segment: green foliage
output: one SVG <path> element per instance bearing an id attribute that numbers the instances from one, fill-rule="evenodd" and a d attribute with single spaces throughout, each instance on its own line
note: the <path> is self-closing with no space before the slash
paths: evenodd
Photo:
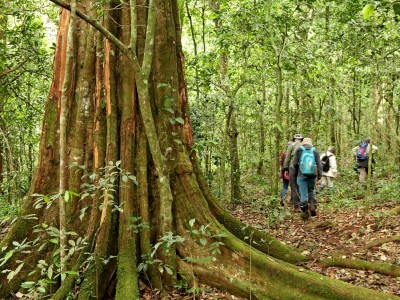
<path id="1" fill-rule="evenodd" d="M 121 168 L 121 161 L 114 162 L 110 161 L 106 167 L 99 168 L 98 172 L 90 173 L 86 172 L 84 165 L 80 165 L 75 162 L 69 165 L 69 169 L 75 169 L 76 172 L 83 171 L 82 181 L 81 188 L 82 191 L 79 195 L 81 201 L 82 200 L 88 198 L 98 197 L 99 199 L 108 198 L 107 205 L 112 207 L 112 211 L 124 212 L 122 208 L 123 203 L 117 203 L 114 198 L 117 191 L 118 183 L 120 188 L 126 188 L 130 184 L 138 184 L 135 176 Z M 81 221 L 84 217 L 86 212 L 89 207 L 85 207 L 81 209 L 80 217 Z M 66 193 L 75 196 L 79 194 L 70 191 L 66 191 Z M 99 207 L 101 211 L 104 207 L 104 202 L 102 201 Z"/>
<path id="2" fill-rule="evenodd" d="M 141 217 L 131 216 L 130 215 L 129 220 L 131 224 L 128 228 L 133 230 L 133 232 L 138 233 L 144 230 L 149 230 L 150 228 L 148 222 L 144 222 Z"/>
<path id="3" fill-rule="evenodd" d="M 20 206 L 23 198 L 28 191 L 36 161 L 41 122 L 44 103 L 50 86 L 52 58 L 55 49 L 48 48 L 54 38 L 55 21 L 58 17 L 55 7 L 49 7 L 44 0 L 34 1 L 30 0 L 24 1 L 0 1 L 0 158 L 3 162 L 2 179 L 0 183 L 0 207 L 8 205 L 14 207 Z M 14 209 L 10 212 L 0 209 L 0 219 L 6 217 L 8 213 L 13 213 Z"/>

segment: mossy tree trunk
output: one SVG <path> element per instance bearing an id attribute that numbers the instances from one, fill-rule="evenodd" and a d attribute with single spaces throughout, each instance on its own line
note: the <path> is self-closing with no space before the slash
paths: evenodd
<path id="1" fill-rule="evenodd" d="M 87 238 L 88 245 L 71 257 L 68 269 L 80 271 L 79 299 L 104 299 L 111 296 L 117 299 L 138 299 L 138 272 L 136 266 L 143 256 L 155 250 L 151 247 L 163 238 L 180 236 L 186 241 L 170 245 L 169 252 L 155 251 L 155 257 L 172 272 L 157 273 L 152 267 L 146 272 L 153 286 L 168 290 L 173 282 L 184 276 L 193 283 L 201 282 L 218 287 L 240 296 L 255 299 L 381 299 L 383 294 L 330 279 L 294 266 L 305 258 L 276 240 L 241 223 L 221 208 L 210 192 L 199 170 L 196 157 L 191 149 L 193 145 L 185 80 L 177 2 L 173 0 L 143 2 L 131 0 L 131 5 L 110 4 L 101 26 L 88 17 L 95 14 L 89 0 L 78 1 L 76 28 L 74 63 L 66 65 L 66 56 L 69 13 L 65 9 L 61 11 L 52 84 L 44 116 L 38 168 L 33 180 L 30 193 L 49 194 L 58 190 L 60 146 L 58 133 L 61 93 L 61 85 L 66 68 L 74 68 L 70 71 L 73 90 L 68 94 L 67 161 L 85 166 L 85 171 L 68 170 L 66 190 L 82 192 L 80 184 L 88 182 L 88 177 L 81 178 L 84 172 L 99 172 L 104 166 L 115 167 L 118 160 L 122 170 L 135 175 L 139 183 L 126 182 L 123 177 L 87 198 L 67 201 L 67 229 Z M 6 279 L 7 273 L 0 274 L 0 297 L 5 298 L 19 290 L 21 281 L 37 281 L 40 272 L 32 273 L 39 260 L 46 260 L 50 265 L 55 245 L 39 248 L 39 244 L 29 244 L 30 255 L 15 252 L 3 268 L 14 270 L 22 259 L 24 266 L 10 281 Z M 36 224 L 45 224 L 59 227 L 58 201 L 46 209 L 33 207 L 35 200 L 32 196 L 24 205 L 23 214 L 2 241 L 0 247 L 11 250 L 13 241 L 31 241 L 41 234 L 31 230 Z M 65 299 L 75 284 L 75 276 L 68 276 L 62 284 L 56 285 L 52 299 Z M 217 242 L 220 253 L 214 253 L 215 260 L 208 263 L 203 262 L 211 255 L 209 248 Z M 135 32 L 130 32 L 130 26 L 119 26 L 119 24 L 136 23 Z M 88 22 L 109 38 L 105 40 Z M 87 214 L 80 220 L 81 209 L 87 209 Z M 140 223 L 132 223 L 132 217 L 140 217 Z M 51 0 L 68 9 L 70 5 Z M 195 232 L 207 227 L 200 235 Z M 114 169 L 107 168 L 106 173 L 112 173 Z M 386 299 L 396 298 L 385 294 Z M 246 244 L 250 239 L 254 245 Z M 150 229 L 144 228 L 145 221 Z"/>

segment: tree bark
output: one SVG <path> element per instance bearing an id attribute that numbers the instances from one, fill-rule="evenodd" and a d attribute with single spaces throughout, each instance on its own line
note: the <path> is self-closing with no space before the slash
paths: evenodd
<path id="1" fill-rule="evenodd" d="M 153 284 L 158 276 L 164 290 L 168 290 L 173 282 L 184 275 L 190 281 L 197 281 L 221 288 L 239 296 L 257 299 L 383 299 L 381 293 L 339 282 L 315 273 L 305 271 L 291 263 L 305 260 L 300 254 L 274 239 L 243 225 L 217 205 L 199 171 L 197 159 L 194 152 L 184 71 L 177 2 L 173 0 L 165 1 L 151 1 L 147 6 L 137 3 L 137 49 L 127 48 L 130 26 L 118 27 L 114 24 L 126 24 L 132 11 L 128 6 L 108 6 L 102 27 L 93 23 L 109 40 L 105 40 L 94 33 L 86 22 L 92 22 L 90 17 L 82 16 L 93 14 L 89 0 L 80 1 L 77 14 L 87 21 L 77 20 L 77 42 L 76 65 L 66 65 L 67 11 L 61 13 L 52 84 L 44 117 L 38 169 L 34 177 L 30 193 L 47 194 L 58 191 L 59 155 L 60 150 L 57 113 L 62 77 L 66 68 L 72 68 L 74 86 L 68 118 L 68 163 L 76 162 L 85 168 L 77 173 L 70 169 L 67 175 L 68 187 L 80 192 L 83 199 L 67 202 L 68 230 L 76 232 L 79 237 L 86 237 L 87 245 L 71 257 L 70 270 L 80 271 L 79 299 L 97 298 L 138 299 L 138 278 L 136 262 L 144 263 L 142 255 L 159 260 L 157 266 L 164 273 L 150 275 Z M 36 266 L 39 260 L 46 261 L 50 265 L 57 246 L 49 244 L 44 248 L 31 244 L 25 250 L 31 251 L 28 256 L 14 248 L 12 242 L 32 241 L 37 238 L 42 242 L 48 238 L 46 231 L 36 232 L 31 229 L 36 225 L 46 224 L 57 227 L 59 222 L 57 202 L 49 207 L 35 208 L 35 199 L 31 196 L 24 206 L 22 215 L 0 243 L 0 248 L 15 251 L 3 268 L 15 271 L 19 258 L 27 265 L 9 281 L 6 273 L 0 274 L 0 297 L 5 298 L 19 290 L 21 281 L 37 281 L 41 270 Z M 72 274 L 59 286 L 55 285 L 53 299 L 65 299 L 75 282 Z M 143 33 L 143 27 L 151 26 L 153 8 L 157 15 L 154 30 L 154 44 L 150 27 Z M 165 109 L 167 96 L 173 96 L 173 114 Z M 85 186 L 95 187 L 95 191 L 87 197 L 83 197 Z M 138 183 L 125 180 L 126 171 L 136 176 Z M 102 188 L 98 188 L 101 182 L 114 176 L 120 176 Z M 149 247 L 149 243 L 154 245 L 166 240 L 158 249 Z M 210 246 L 217 247 L 220 252 L 210 253 Z M 210 256 L 215 257 L 212 262 L 201 263 Z M 88 210 L 80 222 L 81 209 Z M 140 216 L 140 223 L 131 220 Z M 389 300 L 395 296 L 383 295 Z M 119 165 L 122 171 L 116 172 Z"/>

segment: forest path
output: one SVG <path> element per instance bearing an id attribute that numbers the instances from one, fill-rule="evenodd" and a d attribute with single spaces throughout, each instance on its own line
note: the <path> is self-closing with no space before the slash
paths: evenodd
<path id="1" fill-rule="evenodd" d="M 368 243 L 384 238 L 400 235 L 400 216 L 390 212 L 398 203 L 388 201 L 371 204 L 371 201 L 344 199 L 340 200 L 326 196 L 319 196 L 319 203 L 316 217 L 313 217 L 306 221 L 301 220 L 299 213 L 295 213 L 287 201 L 284 208 L 278 207 L 267 208 L 253 204 L 247 204 L 238 206 L 231 212 L 242 221 L 259 229 L 265 230 L 287 244 L 299 249 L 305 255 L 310 256 L 310 261 L 304 264 L 304 268 L 312 270 L 330 277 L 361 286 L 400 296 L 400 277 L 388 276 L 369 271 L 332 267 L 324 267 L 318 262 L 336 253 L 342 253 L 339 257 L 361 259 L 371 261 L 388 263 L 400 267 L 400 243 L 391 242 L 367 249 L 363 249 Z"/>

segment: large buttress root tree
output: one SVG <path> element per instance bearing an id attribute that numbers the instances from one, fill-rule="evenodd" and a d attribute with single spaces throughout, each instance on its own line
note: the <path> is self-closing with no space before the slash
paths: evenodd
<path id="1" fill-rule="evenodd" d="M 71 76 L 67 96 L 68 117 L 67 128 L 67 160 L 85 168 L 66 170 L 67 191 L 82 191 L 82 184 L 90 180 L 82 175 L 104 170 L 110 177 L 118 160 L 123 173 L 135 174 L 137 185 L 122 176 L 89 197 L 67 201 L 65 229 L 86 238 L 87 246 L 73 254 L 66 269 L 79 272 L 79 299 L 104 298 L 111 294 L 116 299 L 138 299 L 138 265 L 144 256 L 154 253 L 160 265 L 149 264 L 144 277 L 154 287 L 167 291 L 182 275 L 193 284 L 199 282 L 218 287 L 240 296 L 255 299 L 381 299 L 383 294 L 334 280 L 299 268 L 294 264 L 303 261 L 304 257 L 272 238 L 240 223 L 220 207 L 210 192 L 199 170 L 195 154 L 190 150 L 193 145 L 184 73 L 177 0 L 133 0 L 111 5 L 99 23 L 94 20 L 96 10 L 89 0 L 78 1 L 74 47 L 66 47 L 70 6 L 57 0 L 51 0 L 62 7 L 54 66 L 53 82 L 46 107 L 38 168 L 32 183 L 30 194 L 50 194 L 58 190 L 60 140 L 58 136 L 61 90 L 65 73 Z M 5 277 L 10 273 L 0 274 L 0 297 L 5 297 L 19 290 L 22 281 L 37 281 L 39 272 L 31 274 L 40 260 L 51 261 L 58 246 L 48 244 L 41 248 L 38 243 L 30 245 L 29 256 L 16 251 L 3 267 L 13 271 L 24 261 L 24 266 L 9 280 Z M 38 224 L 59 227 L 57 200 L 48 208 L 34 208 L 35 198 L 31 197 L 23 209 L 23 214 L 1 242 L 3 254 L 13 249 L 12 242 L 32 241 L 42 234 L 31 230 Z M 52 299 L 65 299 L 76 283 L 77 276 L 71 275 L 56 284 Z M 73 62 L 66 66 L 67 49 L 74 49 Z M 166 242 L 155 251 L 153 246 L 161 240 Z M 88 211 L 83 218 L 79 218 L 82 208 Z M 163 266 L 164 273 L 159 273 L 157 266 Z M 210 244 L 221 253 L 209 250 Z M 384 295 L 385 299 L 396 299 L 389 295 Z M 177 235 L 185 242 L 178 242 Z"/>

